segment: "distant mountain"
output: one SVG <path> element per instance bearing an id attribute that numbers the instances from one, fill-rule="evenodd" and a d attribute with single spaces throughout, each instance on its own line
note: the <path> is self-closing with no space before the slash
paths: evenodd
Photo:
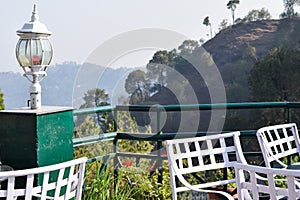
<path id="1" fill-rule="evenodd" d="M 42 105 L 61 106 L 73 106 L 76 108 L 81 105 L 74 105 L 74 98 L 82 99 L 84 93 L 79 97 L 74 97 L 77 89 L 75 84 L 77 84 L 80 77 L 83 70 L 88 71 L 89 68 L 96 68 L 104 72 L 98 77 L 96 77 L 98 80 L 96 85 L 93 85 L 93 88 L 87 88 L 92 89 L 96 87 L 106 90 L 111 98 L 113 95 L 112 103 L 117 103 L 119 96 L 128 96 L 125 91 L 123 82 L 124 82 L 128 74 L 135 68 L 116 68 L 118 69 L 100 67 L 92 64 L 85 64 L 86 68 L 82 68 L 82 65 L 77 64 L 74 62 L 64 62 L 64 63 L 49 67 L 47 71 L 47 76 L 41 81 L 42 89 Z M 27 106 L 27 102 L 29 98 L 29 92 L 30 82 L 19 73 L 7 72 L 0 72 L 0 88 L 4 95 L 4 100 L 5 108 L 8 109 L 18 108 Z M 89 82 L 89 76 L 94 76 L 90 73 L 88 77 L 84 77 L 85 82 Z"/>

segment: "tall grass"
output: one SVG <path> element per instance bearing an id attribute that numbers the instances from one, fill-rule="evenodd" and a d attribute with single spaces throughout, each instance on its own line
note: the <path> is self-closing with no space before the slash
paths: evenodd
<path id="1" fill-rule="evenodd" d="M 134 196 L 136 192 L 135 188 L 130 186 L 128 182 L 129 181 L 124 178 L 123 178 L 121 173 L 119 173 L 118 177 L 114 178 L 113 169 L 114 168 L 109 168 L 107 167 L 100 175 L 100 165 L 98 168 L 98 172 L 99 176 L 98 176 L 90 182 L 90 184 L 86 186 L 84 192 L 83 196 L 83 200 L 128 200 L 133 199 L 132 197 Z"/>

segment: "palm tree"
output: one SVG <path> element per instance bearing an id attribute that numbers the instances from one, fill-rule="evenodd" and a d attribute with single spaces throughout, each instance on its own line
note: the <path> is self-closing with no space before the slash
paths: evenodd
<path id="1" fill-rule="evenodd" d="M 235 18 L 234 13 L 236 9 L 237 4 L 241 3 L 240 2 L 239 0 L 230 0 L 227 4 L 227 9 L 230 9 L 232 14 L 233 23 L 234 25 L 234 20 Z"/>
<path id="2" fill-rule="evenodd" d="M 203 24 L 205 24 L 203 25 L 210 26 L 210 35 L 212 39 L 212 31 L 211 24 L 209 18 L 209 16 L 208 16 L 204 19 Z"/>

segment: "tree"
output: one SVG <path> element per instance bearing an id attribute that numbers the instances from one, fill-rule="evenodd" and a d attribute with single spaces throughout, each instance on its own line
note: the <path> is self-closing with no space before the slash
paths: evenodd
<path id="1" fill-rule="evenodd" d="M 4 103 L 4 96 L 0 88 L 0 110 L 3 110 L 5 108 Z"/>
<path id="2" fill-rule="evenodd" d="M 255 62 L 256 60 L 257 62 L 256 49 L 256 48 L 252 46 L 248 43 L 246 48 L 244 49 L 243 56 L 244 59 Z"/>
<path id="3" fill-rule="evenodd" d="M 205 18 L 203 22 L 203 24 L 210 27 L 210 36 L 212 39 L 212 31 L 211 24 L 209 18 L 209 16 L 205 17 Z"/>
<path id="4" fill-rule="evenodd" d="M 299 15 L 295 12 L 294 7 L 296 5 L 300 5 L 300 0 L 283 0 L 284 5 L 285 9 L 284 14 L 283 12 L 280 16 L 283 18 L 288 18 Z"/>
<path id="5" fill-rule="evenodd" d="M 258 15 L 258 19 L 260 20 L 264 20 L 271 19 L 272 16 L 271 15 L 268 10 L 268 9 L 263 8 L 259 11 Z"/>
<path id="6" fill-rule="evenodd" d="M 88 90 L 84 95 L 83 100 L 84 98 L 85 103 L 80 106 L 80 109 L 85 108 L 90 108 L 103 106 L 110 105 L 109 102 L 109 97 L 105 90 L 103 89 L 96 88 L 94 89 Z M 103 132 L 107 132 L 108 129 L 110 129 L 112 121 L 112 115 L 108 113 L 103 113 L 98 112 L 96 115 L 98 124 Z M 79 117 L 78 120 L 79 123 L 82 123 L 85 119 L 81 117 Z"/>
<path id="7" fill-rule="evenodd" d="M 167 74 L 168 69 L 173 67 L 175 57 L 174 52 L 169 52 L 165 50 L 160 50 L 155 53 L 152 58 L 149 62 L 146 67 L 147 69 L 147 78 L 148 78 L 150 82 L 159 84 L 161 86 L 166 86 Z"/>
<path id="8" fill-rule="evenodd" d="M 250 82 L 250 87 L 253 101 L 300 101 L 300 90 L 297 83 L 300 78 L 300 70 L 299 66 L 300 62 L 300 50 L 293 50 L 282 47 L 272 49 L 269 54 L 265 57 L 257 62 L 253 67 L 251 71 Z M 284 123 L 287 114 L 284 109 L 272 110 L 265 109 L 259 113 L 255 113 L 253 117 L 256 121 L 256 123 L 262 122 L 266 125 L 267 124 Z M 294 110 L 290 113 L 294 122 L 300 121 L 300 115 L 299 111 Z M 258 118 L 259 115 L 262 118 Z M 259 124 L 260 127 L 263 124 Z"/>
<path id="9" fill-rule="evenodd" d="M 198 41 L 194 40 L 186 40 L 178 47 L 179 55 L 182 56 L 187 56 L 191 55 L 196 48 L 200 46 L 199 45 Z"/>
<path id="10" fill-rule="evenodd" d="M 299 67 L 300 59 L 300 54 L 299 50 L 293 50 L 282 47 L 278 47 L 273 49 L 266 57 L 258 61 L 254 66 L 251 71 L 251 76 L 250 81 L 252 93 L 253 100 L 258 101 L 298 101 L 300 96 L 300 91 L 295 83 L 299 80 L 300 76 L 300 71 Z"/>
<path id="11" fill-rule="evenodd" d="M 144 71 L 140 70 L 136 70 L 132 72 L 128 75 L 128 76 L 125 82 L 125 89 L 128 94 L 132 94 L 135 90 L 141 87 L 144 87 L 146 80 L 146 73 Z"/>
<path id="12" fill-rule="evenodd" d="M 247 22 L 252 21 L 263 20 L 270 19 L 271 17 L 271 15 L 267 9 L 263 8 L 260 10 L 254 9 L 248 12 L 248 14 L 244 17 L 242 21 Z"/>
<path id="13" fill-rule="evenodd" d="M 105 90 L 103 89 L 96 88 L 94 89 L 88 90 L 84 95 L 83 100 L 84 98 L 85 103 L 80 106 L 80 108 L 90 108 L 102 106 L 109 105 L 109 97 Z"/>
<path id="14" fill-rule="evenodd" d="M 239 5 L 240 1 L 238 0 L 230 0 L 227 4 L 227 9 L 230 9 L 231 11 L 233 23 L 234 25 L 235 19 L 235 11 L 238 3 Z"/>
<path id="15" fill-rule="evenodd" d="M 219 27 L 219 31 L 220 31 L 227 28 L 228 26 L 228 20 L 227 19 L 223 19 L 220 24 Z"/>

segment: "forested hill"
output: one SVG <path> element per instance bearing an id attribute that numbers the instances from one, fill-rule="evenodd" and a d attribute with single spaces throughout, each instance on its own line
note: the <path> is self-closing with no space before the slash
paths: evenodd
<path id="1" fill-rule="evenodd" d="M 289 19 L 273 20 L 266 20 L 241 23 L 236 24 L 221 31 L 213 38 L 202 45 L 206 50 L 212 54 L 214 59 L 215 63 L 220 67 L 231 62 L 247 57 L 250 52 L 246 50 L 248 46 L 253 47 L 256 52 L 256 58 L 260 58 L 265 56 L 272 48 L 277 47 L 282 45 L 289 48 L 298 48 L 300 39 L 300 18 L 287 18 Z"/>
<path id="2" fill-rule="evenodd" d="M 226 88 L 227 102 L 242 102 L 251 101 L 249 83 L 250 71 L 256 62 L 267 55 L 274 47 L 285 47 L 289 49 L 294 49 L 299 48 L 300 34 L 300 18 L 289 18 L 291 19 L 271 20 L 267 20 L 239 23 L 222 30 L 215 37 L 203 44 L 203 46 L 212 56 L 222 76 Z"/>

